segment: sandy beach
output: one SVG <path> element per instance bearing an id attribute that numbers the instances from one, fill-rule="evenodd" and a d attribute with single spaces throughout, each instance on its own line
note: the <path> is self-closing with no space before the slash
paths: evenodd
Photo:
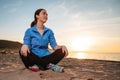
<path id="1" fill-rule="evenodd" d="M 65 67 L 65 72 L 63 73 L 58 73 L 51 70 L 41 71 L 43 70 L 37 71 L 39 72 L 34 72 L 29 70 L 25 68 L 20 58 L 18 53 L 13 51 L 6 52 L 2 51 L 0 53 L 0 80 L 120 80 L 120 61 L 111 61 L 99 60 L 87 59 L 83 59 L 67 58 L 63 59 L 58 65 Z"/>

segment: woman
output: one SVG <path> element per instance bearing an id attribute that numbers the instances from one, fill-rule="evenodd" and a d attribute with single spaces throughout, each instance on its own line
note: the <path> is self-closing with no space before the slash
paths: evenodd
<path id="1" fill-rule="evenodd" d="M 62 59 L 69 54 L 68 53 L 68 52 L 66 47 L 64 46 L 57 45 L 54 35 L 53 31 L 45 26 L 44 25 L 44 24 L 47 20 L 48 19 L 48 15 L 45 9 L 40 9 L 36 10 L 36 11 L 34 15 L 34 20 L 31 24 L 31 28 L 27 29 L 24 36 L 24 42 L 19 53 L 20 53 L 20 56 L 26 68 L 27 68 L 34 71 L 39 71 L 39 69 L 44 69 L 44 70 L 48 69 L 52 69 L 53 71 L 60 72 L 64 72 L 64 67 L 59 66 L 55 65 Z M 48 50 L 48 45 L 50 44 L 52 48 L 52 49 L 56 50 L 52 53 Z"/>

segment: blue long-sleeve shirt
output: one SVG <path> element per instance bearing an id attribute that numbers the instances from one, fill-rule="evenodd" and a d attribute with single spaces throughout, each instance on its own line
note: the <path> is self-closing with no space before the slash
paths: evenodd
<path id="1" fill-rule="evenodd" d="M 52 30 L 44 26 L 43 33 L 42 35 L 39 33 L 36 27 L 36 25 L 35 25 L 32 27 L 27 29 L 25 33 L 24 40 L 24 44 L 27 45 L 28 45 L 29 49 L 35 54 L 40 57 L 43 57 L 51 54 L 48 49 L 48 48 L 49 42 L 53 50 L 57 45 L 56 41 L 54 35 L 54 34 Z"/>

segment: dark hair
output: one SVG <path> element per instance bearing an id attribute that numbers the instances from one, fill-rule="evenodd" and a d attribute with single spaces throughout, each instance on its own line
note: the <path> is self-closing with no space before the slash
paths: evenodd
<path id="1" fill-rule="evenodd" d="M 42 10 L 46 10 L 44 9 L 37 9 L 35 12 L 34 17 L 34 21 L 31 22 L 31 27 L 33 27 L 37 22 L 37 20 L 36 15 L 40 15 L 39 14 Z"/>

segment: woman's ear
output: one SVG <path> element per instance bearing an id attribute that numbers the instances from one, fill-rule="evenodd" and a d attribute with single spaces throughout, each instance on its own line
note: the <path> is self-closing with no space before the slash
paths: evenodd
<path id="1" fill-rule="evenodd" d="M 39 15 L 36 15 L 37 20 L 39 17 Z"/>

